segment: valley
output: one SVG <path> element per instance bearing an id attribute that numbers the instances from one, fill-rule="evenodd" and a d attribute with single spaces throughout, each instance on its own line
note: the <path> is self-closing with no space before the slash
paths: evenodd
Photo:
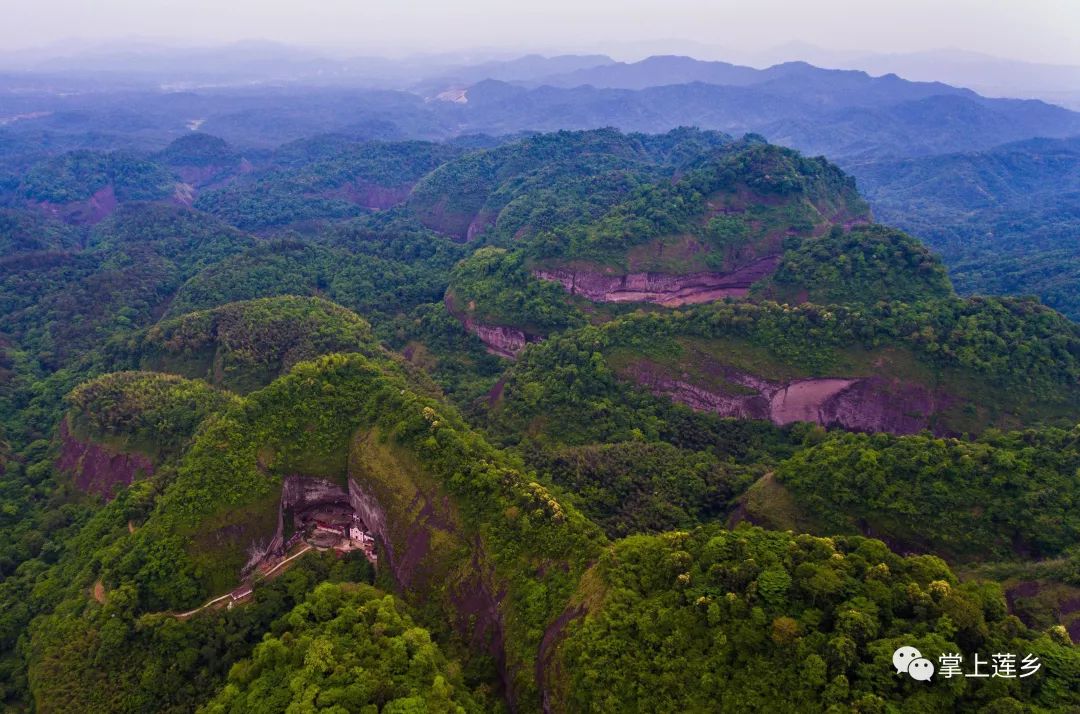
<path id="1" fill-rule="evenodd" d="M 895 711 L 1070 712 L 1080 705 L 1080 578 L 1080 338 L 1069 275 L 1075 113 L 1040 102 L 989 99 L 962 88 L 788 62 L 765 69 L 663 56 L 636 62 L 566 56 L 451 67 L 399 87 L 227 85 L 173 92 L 136 85 L 75 93 L 1 91 L 0 160 L 0 708 L 16 712 L 270 712 Z M 1019 652 L 1040 658 L 1038 676 L 923 683 L 896 676 L 890 656 L 899 645 L 931 652 Z"/>

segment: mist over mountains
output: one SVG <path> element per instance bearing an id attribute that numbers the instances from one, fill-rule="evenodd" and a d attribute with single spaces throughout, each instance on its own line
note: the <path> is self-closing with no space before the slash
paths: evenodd
<path id="1" fill-rule="evenodd" d="M 128 112 L 139 115 L 147 140 L 168 141 L 197 124 L 198 129 L 236 142 L 273 144 L 317 131 L 345 131 L 372 119 L 390 123 L 399 138 L 442 138 L 467 133 L 495 134 L 608 126 L 635 131 L 663 131 L 682 124 L 738 133 L 759 132 L 771 140 L 842 161 L 886 155 L 898 157 L 977 149 L 1036 136 L 1062 137 L 1080 133 L 1080 115 L 1040 101 L 995 100 L 939 82 L 912 82 L 891 74 L 875 77 L 861 71 L 823 69 L 804 62 L 788 62 L 763 69 L 675 56 L 657 56 L 631 63 L 616 62 L 603 55 L 527 56 L 468 64 L 464 57 L 437 56 L 396 61 L 373 58 L 330 60 L 306 51 L 258 42 L 218 49 L 94 52 L 33 62 L 1 77 L 0 125 L 16 132 L 36 130 L 72 134 L 82 131 L 109 132 L 110 122 L 124 119 L 104 96 L 110 92 L 135 92 L 124 103 Z M 243 123 L 244 111 L 270 112 L 266 130 Z M 301 103 L 285 99 L 303 94 Z"/>
<path id="2" fill-rule="evenodd" d="M 1072 711 L 1080 709 L 1080 373 L 1080 113 L 1040 98 L 992 97 L 954 74 L 906 74 L 847 54 L 792 48 L 766 62 L 686 47 L 628 62 L 606 54 L 447 53 L 391 59 L 254 42 L 198 49 L 137 42 L 0 56 L 0 709 L 6 712 L 539 712 Z M 934 658 L 957 652 L 1023 656 L 1031 675 L 917 683 L 897 671 L 896 646 Z M 1033 75 L 1030 97 L 1068 78 L 1025 65 Z"/>
<path id="3" fill-rule="evenodd" d="M 335 134 L 353 141 L 445 140 L 468 136 L 507 137 L 524 133 L 613 127 L 624 131 L 663 132 L 682 125 L 717 130 L 736 136 L 753 133 L 811 155 L 824 155 L 855 175 L 882 216 L 917 233 L 953 265 L 965 260 L 965 275 L 1001 275 L 982 261 L 995 261 L 1002 239 L 1013 247 L 1036 212 L 1040 216 L 1038 250 L 1068 251 L 1064 265 L 1072 265 L 1075 192 L 1050 175 L 1076 166 L 1076 152 L 1056 153 L 1057 161 L 1045 162 L 1030 139 L 1064 139 L 1080 135 L 1080 113 L 1037 99 L 992 98 L 942 81 L 912 81 L 891 73 L 876 76 L 860 69 L 827 69 L 802 61 L 788 61 L 763 68 L 666 54 L 626 63 L 601 54 L 509 56 L 495 52 L 441 54 L 393 60 L 342 53 L 337 56 L 265 42 L 250 42 L 221 47 L 185 48 L 146 44 L 84 48 L 67 56 L 8 53 L 0 57 L 0 137 L 0 181 L 17 182 L 17 175 L 48 156 L 79 149 L 153 152 L 194 131 L 222 138 L 253 163 L 281 144 L 318 134 Z M 1061 296 L 1062 277 L 1063 261 L 1056 257 L 1042 268 L 1038 279 L 993 280 L 994 288 L 1039 294 L 1072 314 L 1071 298 Z M 1001 152 L 1014 158 L 995 170 L 996 181 L 978 187 L 953 190 L 957 162 L 981 164 Z M 1046 72 L 996 59 L 990 64 L 1003 80 L 1030 75 L 1033 89 L 1068 86 L 1069 67 Z M 915 76 L 932 77 L 930 55 L 868 59 L 866 68 L 911 67 Z M 825 53 L 809 46 L 778 48 L 776 56 L 799 52 L 841 65 L 859 61 L 852 53 Z M 1013 181 L 1039 187 L 1021 197 L 998 195 Z M 957 284 L 969 291 L 989 289 L 985 280 L 960 278 Z M 973 57 L 964 55 L 968 75 L 941 70 L 951 76 L 981 76 Z M 951 187 L 927 200 L 927 186 Z M 1002 216 L 1008 216 L 1012 229 L 1002 229 Z"/>

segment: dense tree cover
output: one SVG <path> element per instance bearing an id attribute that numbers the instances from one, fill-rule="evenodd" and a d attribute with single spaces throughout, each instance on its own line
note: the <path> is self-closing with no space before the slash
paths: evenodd
<path id="1" fill-rule="evenodd" d="M 420 305 L 410 313 L 383 324 L 380 333 L 389 346 L 399 351 L 413 365 L 430 374 L 454 404 L 465 411 L 483 409 L 498 378 L 505 369 L 504 360 L 488 352 L 478 338 L 465 330 L 461 322 L 448 311 L 444 302 Z"/>
<path id="2" fill-rule="evenodd" d="M 271 182 L 268 178 L 251 186 L 236 184 L 203 193 L 196 200 L 193 206 L 245 230 L 256 230 L 280 227 L 318 219 L 343 219 L 359 216 L 365 211 L 345 198 L 302 194 L 297 192 L 285 182 Z"/>
<path id="3" fill-rule="evenodd" d="M 646 184 L 669 178 L 676 172 L 688 170 L 715 152 L 729 149 L 731 138 L 723 134 L 681 127 L 663 134 L 649 135 L 636 134 L 624 135 L 609 129 L 587 132 L 562 132 L 531 137 L 515 146 L 507 146 L 484 157 L 501 165 L 493 189 L 480 209 L 497 213 L 493 231 L 500 237 L 518 240 L 558 228 L 599 219 L 628 196 Z M 445 171 L 452 175 L 457 168 L 448 166 Z M 461 168 L 467 171 L 466 160 L 461 160 Z M 482 163 L 479 158 L 470 157 L 476 165 Z"/>
<path id="4" fill-rule="evenodd" d="M 336 581 L 371 582 L 372 571 L 361 555 L 344 561 L 329 555 L 309 554 L 280 576 L 256 587 L 252 600 L 241 607 L 206 611 L 183 621 L 168 613 L 139 614 L 129 588 L 105 590 L 101 604 L 91 597 L 94 584 L 70 589 L 66 601 L 51 614 L 35 619 L 25 640 L 29 665 L 29 683 L 37 712 L 190 712 L 205 704 L 224 686 L 230 671 L 242 666 L 269 633 L 285 630 L 292 608 L 300 607 L 314 587 L 333 588 Z M 36 596 L 31 606 L 41 607 Z"/>
<path id="5" fill-rule="evenodd" d="M 210 414 L 222 410 L 231 403 L 231 397 L 202 382 L 154 372 L 119 372 L 106 375 L 80 385 L 68 395 L 70 405 L 69 420 L 71 430 L 79 438 L 99 440 L 131 449 L 139 449 L 155 455 L 165 452 L 178 453 L 194 433 L 197 426 Z"/>
<path id="6" fill-rule="evenodd" d="M 44 251 L 64 251 L 78 248 L 81 243 L 81 237 L 76 229 L 58 221 L 50 220 L 30 211 L 14 209 L 0 209 L 0 259 L 25 253 Z"/>
<path id="7" fill-rule="evenodd" d="M 283 631 L 267 638 L 255 648 L 252 658 L 235 664 L 230 672 L 228 685 L 202 709 L 209 714 L 309 711 L 459 714 L 484 711 L 463 684 L 459 664 L 447 661 L 427 630 L 417 626 L 393 598 L 367 586 L 325 584 L 319 586 L 273 629 Z"/>
<path id="8" fill-rule="evenodd" d="M 182 287 L 170 305 L 169 314 L 174 316 L 235 301 L 282 295 L 322 295 L 372 318 L 405 312 L 421 304 L 441 300 L 446 287 L 450 268 L 463 254 L 461 247 L 410 224 L 377 219 L 339 226 L 327 235 L 325 243 L 312 244 L 296 238 L 270 241 L 243 254 L 224 260 L 200 273 Z"/>
<path id="9" fill-rule="evenodd" d="M 629 387 L 617 369 L 620 355 L 646 356 L 684 376 L 695 368 L 679 339 L 723 340 L 707 353 L 720 364 L 731 364 L 766 378 L 830 375 L 844 369 L 858 375 L 874 369 L 873 350 L 892 347 L 910 351 L 913 362 L 906 373 L 889 375 L 921 380 L 927 369 L 966 380 L 962 397 L 1010 422 L 1014 413 L 1075 419 L 1077 379 L 1080 368 L 1080 334 L 1074 324 L 1036 303 L 982 298 L 912 304 L 884 303 L 868 307 L 781 306 L 774 303 L 703 305 L 670 313 L 640 313 L 561 335 L 527 348 L 506 375 L 500 401 L 491 414 L 491 429 L 498 433 L 520 435 L 535 432 L 572 444 L 633 439 L 638 432 L 652 439 L 669 432 L 680 409 Z M 707 433 L 727 429 L 703 414 L 692 417 Z M 990 425 L 968 414 L 972 430 Z M 746 352 L 742 362 L 732 360 Z"/>
<path id="10" fill-rule="evenodd" d="M 732 255 L 753 246 L 763 252 L 778 251 L 777 238 L 786 235 L 809 235 L 837 221 L 864 219 L 868 209 L 855 190 L 854 181 L 822 158 L 812 159 L 748 136 L 702 158 L 673 181 L 667 179 L 646 183 L 622 194 L 620 200 L 601 216 L 548 230 L 534 240 L 530 253 L 540 260 L 582 260 L 628 269 L 628 249 L 668 236 L 694 236 L 717 255 L 708 267 L 725 268 Z M 687 272 L 704 267 L 691 262 L 685 269 L 670 272 Z"/>
<path id="11" fill-rule="evenodd" d="M 874 303 L 885 300 L 909 302 L 950 297 L 953 292 L 944 267 L 928 249 L 910 236 L 885 226 L 859 226 L 848 232 L 837 226 L 824 237 L 791 240 L 773 280 L 778 299 L 787 296 L 819 304 Z"/>
<path id="12" fill-rule="evenodd" d="M 179 285 L 191 275 L 255 244 L 251 238 L 199 212 L 162 205 L 134 204 L 124 206 L 90 233 L 90 250 L 77 255 L 22 258 L 6 267 L 0 299 L 4 304 L 3 331 L 13 339 L 3 339 L 4 382 L 0 385 L 0 407 L 12 457 L 0 482 L 0 532 L 0 569 L 7 576 L 23 563 L 30 579 L 62 553 L 89 513 L 54 469 L 55 454 L 49 443 L 64 410 L 63 396 L 88 375 L 139 364 L 117 363 L 118 353 L 101 354 L 93 349 L 112 339 L 112 346 L 129 346 L 146 336 L 131 332 L 153 321 Z M 440 260 L 445 272 L 456 258 L 439 247 L 450 243 L 425 241 L 423 232 L 402 228 L 397 223 L 372 221 L 362 226 L 346 226 L 328 237 L 331 242 L 367 253 L 386 255 L 386 261 L 369 268 L 367 282 L 344 283 L 342 294 L 402 310 L 409 308 L 404 291 L 417 291 L 427 299 L 439 299 L 446 286 L 433 265 Z M 397 265 L 411 272 L 381 294 L 386 265 Z M 17 679 L 22 668 L 8 650 L 3 661 Z M 298 293 L 317 292 L 317 284 Z M 253 324 L 255 335 L 265 329 Z M 326 348 L 349 345 L 325 343 Z"/>
<path id="13" fill-rule="evenodd" d="M 224 139 L 204 133 L 198 132 L 185 135 L 175 140 L 153 158 L 167 166 L 218 167 L 225 169 L 229 168 L 240 162 L 240 156 Z"/>
<path id="14" fill-rule="evenodd" d="M 722 518 L 729 511 L 733 498 L 742 492 L 755 477 L 754 470 L 721 461 L 714 453 L 680 449 L 663 442 L 632 442 L 564 448 L 548 452 L 538 451 L 529 461 L 566 491 L 575 504 L 613 538 L 635 533 L 656 532 L 690 527 Z"/>
<path id="15" fill-rule="evenodd" d="M 835 237 L 813 238 L 838 223 L 866 220 L 868 213 L 850 178 L 823 159 L 808 159 L 750 136 L 735 142 L 687 131 L 675 131 L 661 138 L 675 146 L 657 156 L 635 137 L 604 132 L 566 133 L 532 139 L 449 162 L 418 185 L 407 209 L 438 230 L 469 236 L 486 228 L 485 240 L 511 248 L 496 271 L 493 253 L 478 252 L 460 268 L 451 285 L 460 310 L 475 302 L 478 320 L 518 326 L 539 334 L 568 325 L 566 300 L 528 275 L 532 268 L 568 266 L 610 274 L 641 271 L 681 274 L 705 270 L 733 270 L 766 256 L 792 253 L 780 291 L 804 294 L 806 282 L 813 300 L 873 302 L 883 298 L 933 297 L 951 293 L 940 267 L 909 239 L 892 238 L 884 228 L 860 232 L 843 241 Z M 447 175 L 462 173 L 475 176 L 475 198 L 436 193 Z M 691 161 L 678 148 L 706 137 L 713 142 Z M 576 144 L 581 152 L 567 159 L 561 152 Z M 882 282 L 880 274 L 891 270 L 896 276 Z M 549 159 L 538 168 L 533 165 L 539 155 Z M 628 153 L 637 163 L 626 164 Z"/>
<path id="16" fill-rule="evenodd" d="M 196 201 L 195 207 L 216 215 L 241 228 L 255 230 L 287 225 L 313 219 L 337 219 L 360 215 L 362 206 L 383 207 L 404 200 L 405 194 L 394 196 L 394 190 L 408 189 L 421 177 L 459 154 L 460 150 L 447 145 L 424 142 L 372 143 L 347 145 L 332 156 L 290 168 L 271 168 L 226 187 L 202 193 Z"/>
<path id="17" fill-rule="evenodd" d="M 1054 557 L 1080 542 L 1080 524 L 1075 505 L 1080 497 L 1080 432 L 1048 429 L 1003 433 L 991 431 L 974 441 L 926 437 L 834 433 L 781 464 L 775 474 L 792 492 L 800 506 L 826 533 L 848 533 L 871 527 L 874 534 L 907 547 L 970 560 L 994 560 Z"/>
<path id="18" fill-rule="evenodd" d="M 653 137 L 606 130 L 451 143 L 356 143 L 353 137 L 325 137 L 272 150 L 243 149 L 250 162 L 215 199 L 227 220 L 161 203 L 127 203 L 91 230 L 10 213 L 0 290 L 0 707 L 45 711 L 191 711 L 215 695 L 222 710 L 357 709 L 361 703 L 491 709 L 500 683 L 520 711 L 555 710 L 754 708 L 857 710 L 1075 707 L 1076 661 L 1062 631 L 1041 637 L 1008 617 L 997 586 L 958 582 L 935 557 L 899 558 L 876 541 L 720 529 L 719 521 L 754 516 L 764 491 L 816 512 L 796 522 L 826 534 L 868 532 L 953 558 L 1011 559 L 981 566 L 985 577 L 1074 580 L 1078 550 L 1069 506 L 1076 469 L 1076 432 L 1043 428 L 961 441 L 829 434 L 804 424 L 784 428 L 697 412 L 629 384 L 644 363 L 688 381 L 709 380 L 713 360 L 771 379 L 870 373 L 883 363 L 897 379 L 946 387 L 961 432 L 1076 417 L 1080 346 L 1075 326 L 1032 300 L 956 299 L 933 258 L 902 234 L 879 226 L 833 229 L 868 218 L 850 178 L 828 163 L 747 138 L 684 129 Z M 283 476 L 356 479 L 387 516 L 380 536 L 379 585 L 398 589 L 399 601 L 360 587 L 312 589 L 321 581 L 370 580 L 366 562 L 306 556 L 294 570 L 256 588 L 254 602 L 183 621 L 167 615 L 235 587 L 239 574 L 275 532 Z M 547 263 L 675 272 L 724 269 L 782 251 L 785 265 L 748 303 L 646 310 L 592 306 L 528 275 Z M 886 661 L 897 642 L 932 648 L 1025 648 L 1044 657 L 1043 673 L 1023 682 L 936 682 L 929 688 L 892 676 Z M 82 497 L 57 471 L 57 428 L 67 406 L 73 431 L 107 446 L 136 446 L 157 456 L 156 470 L 104 503 Z M 507 368 L 455 319 L 529 325 L 549 335 Z M 229 144 L 194 133 L 152 158 L 182 171 L 239 163 Z M 69 156 L 52 164 L 56 187 L 97 185 L 110 166 Z M 1042 628 L 1060 621 L 1062 610 L 1025 603 L 1019 611 Z M 119 198 L 125 175 L 152 193 L 156 172 L 140 177 L 141 159 L 120 170 Z M 405 205 L 352 218 L 359 205 L 394 203 L 417 181 Z M 301 229 L 256 239 L 227 224 Z M 460 410 L 442 401 L 424 373 L 430 373 Z M 366 114 L 356 120 L 381 133 L 394 132 Z M 13 197 L 21 182 L 0 178 L 0 190 Z M 327 656 L 365 668 L 324 667 Z M 226 207 L 229 190 L 250 203 Z"/>
<path id="19" fill-rule="evenodd" d="M 872 202 L 879 219 L 906 229 L 940 252 L 961 293 L 1032 295 L 1074 319 L 1080 316 L 1080 294 L 1076 289 L 1080 269 L 1073 243 L 1080 227 L 1080 140 L 1043 138 L 1002 145 L 985 151 L 947 154 L 912 159 L 865 162 L 851 167 Z"/>
<path id="20" fill-rule="evenodd" d="M 653 137 L 637 134 L 623 134 L 613 129 L 572 132 L 566 131 L 535 135 L 516 142 L 467 154 L 438 168 L 417 184 L 407 204 L 410 211 L 432 228 L 462 237 L 469 237 L 471 228 L 493 222 L 507 236 L 538 228 L 550 229 L 562 223 L 594 218 L 624 199 L 624 190 L 699 161 L 702 154 L 726 146 L 730 140 L 726 135 L 683 128 Z"/>
<path id="21" fill-rule="evenodd" d="M 880 542 L 857 537 L 818 538 L 746 528 L 731 531 L 708 526 L 692 531 L 626 538 L 601 556 L 585 600 L 585 616 L 567 626 L 566 641 L 560 646 L 560 708 L 564 711 L 888 711 L 892 709 L 959 712 L 993 706 L 989 711 L 1067 711 L 1080 704 L 1074 682 L 1080 674 L 1080 651 L 1026 628 L 1008 613 L 1000 587 L 983 584 L 959 584 L 943 562 L 932 556 L 899 558 Z M 901 645 L 915 646 L 936 664 L 939 654 L 1013 652 L 1041 657 L 1041 672 L 1024 679 L 935 678 L 929 685 L 896 673 L 891 654 Z"/>
<path id="22" fill-rule="evenodd" d="M 559 503 L 519 462 L 494 448 L 466 425 L 450 406 L 412 392 L 401 377 L 360 355 L 334 355 L 301 364 L 265 389 L 253 393 L 202 428 L 142 528 L 122 538 L 101 557 L 101 577 L 107 589 L 129 587 L 139 611 L 189 607 L 230 584 L 249 557 L 248 547 L 274 531 L 281 475 L 297 473 L 336 478 L 358 467 L 366 487 L 382 495 L 384 507 L 391 513 L 394 501 L 418 486 L 399 485 L 413 477 L 452 498 L 461 523 L 460 542 L 437 565 L 447 573 L 432 583 L 430 592 L 408 592 L 407 596 L 440 610 L 443 623 L 452 604 L 453 584 L 486 566 L 505 593 L 500 605 L 507 657 L 518 664 L 509 670 L 510 684 L 523 701 L 535 701 L 534 660 L 546 624 L 560 610 L 601 537 L 597 529 L 574 509 Z M 371 445 L 360 450 L 357 465 L 346 464 L 354 434 L 364 428 L 377 430 L 376 443 L 394 453 L 403 452 L 418 471 L 413 474 L 401 467 L 382 471 L 375 456 L 370 467 L 362 464 Z M 483 549 L 480 562 L 467 558 L 471 548 Z M 536 562 L 553 563 L 544 574 L 536 574 Z M 412 523 L 411 515 L 405 521 L 388 524 L 397 529 Z"/>
<path id="23" fill-rule="evenodd" d="M 361 352 L 376 354 L 379 348 L 368 323 L 353 312 L 321 298 L 285 296 L 237 302 L 167 320 L 127 337 L 113 340 L 106 348 L 106 358 L 112 367 L 129 366 L 163 372 L 174 372 L 192 378 L 201 378 L 241 394 L 265 385 L 299 362 L 332 352 Z"/>
<path id="24" fill-rule="evenodd" d="M 9 435 L 19 453 L 36 439 L 51 437 L 63 411 L 62 397 L 81 380 L 122 366 L 105 366 L 96 350 L 108 339 L 146 325 L 159 317 L 163 304 L 183 281 L 211 262 L 250 246 L 253 239 L 207 216 L 186 209 L 152 204 L 132 204 L 124 206 L 90 233 L 91 248 L 75 254 L 49 253 L 12 258 L 0 273 L 0 326 L 8 375 L 0 389 L 0 409 Z M 42 464 L 36 487 L 4 483 L 15 491 L 24 488 L 26 499 L 45 503 L 41 492 L 49 489 L 48 467 Z M 17 460 L 29 465 L 41 458 L 41 453 L 29 452 Z M 15 484 L 27 477 L 21 466 Z"/>
<path id="25" fill-rule="evenodd" d="M 160 315 L 160 307 L 182 283 L 202 268 L 253 245 L 252 239 L 208 216 L 182 208 L 151 204 L 127 205 L 94 229 L 90 236 L 91 249 L 79 253 L 31 255 L 9 261 L 0 275 L 0 331 L 19 339 L 20 346 L 53 370 L 114 334 L 146 325 Z"/>
<path id="26" fill-rule="evenodd" d="M 1074 288 L 1080 281 L 1080 267 L 1077 263 L 1074 250 L 1067 244 L 1080 228 L 1069 228 L 1063 231 L 1064 246 L 1045 250 L 1031 250 L 1023 246 L 1008 251 L 987 249 L 986 254 L 949 259 L 951 276 L 959 291 L 974 294 L 1007 294 L 1033 296 L 1073 320 L 1080 320 L 1080 297 Z"/>
<path id="27" fill-rule="evenodd" d="M 454 267 L 451 272 L 448 298 L 454 311 L 477 322 L 490 325 L 511 324 L 533 334 L 544 334 L 584 324 L 584 317 L 570 305 L 565 292 L 560 285 L 534 279 L 525 267 L 524 256 L 519 252 L 509 252 L 501 248 L 487 247 L 480 249 Z"/>
<path id="28" fill-rule="evenodd" d="M 499 396 L 486 416 L 488 431 L 507 443 L 535 441 L 543 445 L 583 445 L 593 443 L 636 441 L 664 441 L 692 451 L 711 451 L 721 457 L 733 456 L 741 460 L 768 459 L 771 451 L 783 452 L 788 439 L 785 431 L 766 423 L 723 419 L 652 395 L 626 384 L 606 362 L 602 350 L 606 345 L 603 329 L 587 328 L 579 332 L 556 336 L 525 349 L 514 366 L 503 376 Z"/>
<path id="29" fill-rule="evenodd" d="M 175 178 L 163 166 L 126 152 L 105 153 L 83 150 L 68 153 L 45 161 L 33 167 L 23 178 L 19 191 L 22 196 L 35 201 L 47 201 L 53 203 L 65 203 L 87 199 L 103 188 L 112 187 L 117 200 L 150 200 L 163 198 L 172 194 Z"/>

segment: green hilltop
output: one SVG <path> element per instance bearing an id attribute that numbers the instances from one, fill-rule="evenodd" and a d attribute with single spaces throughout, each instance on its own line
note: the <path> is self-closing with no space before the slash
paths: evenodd
<path id="1" fill-rule="evenodd" d="M 607 129 L 433 143 L 316 138 L 249 154 L 212 137 L 189 135 L 156 155 L 65 153 L 30 170 L 0 217 L 0 402 L 0 707 L 17 712 L 478 711 L 902 711 L 1067 712 L 1080 708 L 1076 498 L 1080 409 L 1080 333 L 1073 322 L 1030 298 L 958 297 L 939 259 L 906 233 L 874 222 L 852 179 L 829 162 L 748 137 L 685 128 L 650 136 Z M 1042 669 L 1032 677 L 916 681 L 896 674 L 890 657 L 901 644 L 929 653 L 1037 655 Z M 92 226 L 43 213 L 42 201 L 77 203 L 111 187 L 118 204 Z M 194 191 L 192 206 L 170 205 L 165 179 Z"/>

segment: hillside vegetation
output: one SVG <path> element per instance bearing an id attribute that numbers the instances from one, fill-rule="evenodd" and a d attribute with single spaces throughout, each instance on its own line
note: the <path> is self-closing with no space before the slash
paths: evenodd
<path id="1" fill-rule="evenodd" d="M 941 261 L 908 233 L 875 222 L 850 176 L 830 162 L 746 136 L 685 128 L 654 135 L 603 129 L 408 141 L 427 122 L 511 128 L 525 98 L 541 120 L 553 96 L 638 102 L 626 89 L 539 89 L 488 82 L 466 88 L 463 104 L 360 92 L 350 99 L 349 129 L 327 135 L 343 109 L 321 95 L 282 114 L 252 95 L 206 120 L 222 137 L 195 131 L 154 144 L 154 131 L 123 124 L 144 109 L 133 92 L 129 117 L 90 147 L 59 130 L 45 155 L 28 151 L 20 121 L 1 138 L 0 220 L 0 708 L 17 712 L 261 712 L 898 711 L 1069 712 L 1080 707 L 1077 498 L 1080 331 L 1067 317 L 1031 298 L 958 296 Z M 949 106 L 984 118 L 984 105 L 970 94 L 791 65 L 742 98 L 787 107 L 810 81 L 820 101 L 843 98 L 855 125 L 886 113 L 897 90 L 913 112 Z M 934 660 L 943 653 L 1035 655 L 1042 666 L 1030 677 L 912 679 L 896 674 L 891 652 L 912 645 Z M 652 90 L 724 113 L 733 88 L 705 84 Z M 1036 106 L 1000 107 L 1002 113 L 1040 126 Z M 193 110 L 184 91 L 169 100 Z"/>

